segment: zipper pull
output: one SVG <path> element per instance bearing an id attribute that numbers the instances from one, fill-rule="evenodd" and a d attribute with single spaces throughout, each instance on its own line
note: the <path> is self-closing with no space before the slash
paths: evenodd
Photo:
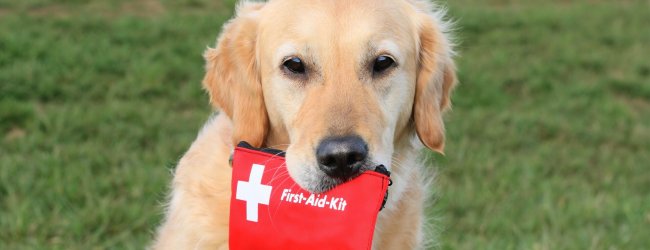
<path id="1" fill-rule="evenodd" d="M 385 175 L 389 178 L 389 182 L 388 186 L 392 186 L 393 183 L 391 177 L 390 179 L 391 172 L 387 170 L 387 168 L 383 165 L 378 165 L 375 169 L 374 171 Z M 386 203 L 388 198 L 388 187 L 385 194 L 385 195 L 383 199 L 381 207 L 380 206 L 380 211 L 384 209 Z"/>

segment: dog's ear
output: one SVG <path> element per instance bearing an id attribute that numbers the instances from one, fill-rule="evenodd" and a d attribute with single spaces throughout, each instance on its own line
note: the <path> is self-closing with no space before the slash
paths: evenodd
<path id="1" fill-rule="evenodd" d="M 419 62 L 417 71 L 416 90 L 413 111 L 413 118 L 417 134 L 422 143 L 431 150 L 441 153 L 444 151 L 445 130 L 442 115 L 450 106 L 450 94 L 456 84 L 456 68 L 452 58 L 453 53 L 451 43 L 445 32 L 445 24 L 441 19 L 441 14 L 433 14 L 427 11 L 422 11 L 420 16 L 419 29 Z"/>
<path id="2" fill-rule="evenodd" d="M 226 113 L 233 123 L 233 140 L 235 144 L 241 141 L 246 141 L 252 145 L 258 147 L 262 146 L 268 130 L 269 123 L 263 97 L 260 76 L 256 59 L 256 46 L 259 12 L 263 7 L 263 3 L 244 3 L 237 8 L 237 16 L 224 25 L 222 32 L 217 41 L 216 48 L 208 48 L 204 54 L 206 62 L 206 72 L 203 82 L 204 88 L 208 91 L 211 103 Z"/>

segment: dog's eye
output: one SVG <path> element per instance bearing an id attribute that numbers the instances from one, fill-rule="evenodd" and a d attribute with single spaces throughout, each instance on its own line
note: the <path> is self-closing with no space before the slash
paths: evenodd
<path id="1" fill-rule="evenodd" d="M 395 62 L 391 57 L 382 55 L 376 58 L 373 65 L 373 72 L 376 73 L 381 73 L 393 66 Z"/>
<path id="2" fill-rule="evenodd" d="M 301 59 L 296 57 L 292 57 L 284 61 L 283 64 L 284 68 L 295 74 L 304 74 L 305 72 L 305 68 L 303 63 Z"/>

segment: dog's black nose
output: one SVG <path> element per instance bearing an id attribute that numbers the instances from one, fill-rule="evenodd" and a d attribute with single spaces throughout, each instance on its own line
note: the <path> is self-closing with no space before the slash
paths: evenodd
<path id="1" fill-rule="evenodd" d="M 366 160 L 368 153 L 368 147 L 364 140 L 357 136 L 345 136 L 343 137 L 330 137 L 321 141 L 316 151 L 316 154 L 320 169 L 328 175 L 332 177 L 345 178 L 351 177 L 359 172 L 362 164 Z"/>

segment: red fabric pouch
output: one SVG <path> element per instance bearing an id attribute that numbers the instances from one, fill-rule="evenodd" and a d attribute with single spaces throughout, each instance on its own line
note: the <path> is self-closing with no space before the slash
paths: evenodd
<path id="1" fill-rule="evenodd" d="M 232 160 L 233 169 L 229 229 L 229 246 L 232 250 L 247 249 L 370 249 L 377 216 L 387 197 L 387 189 L 390 183 L 389 172 L 382 166 L 378 166 L 376 171 L 367 171 L 355 178 L 324 193 L 313 194 L 299 187 L 289 175 L 285 166 L 284 152 L 280 151 L 255 149 L 243 141 L 235 149 Z"/>

